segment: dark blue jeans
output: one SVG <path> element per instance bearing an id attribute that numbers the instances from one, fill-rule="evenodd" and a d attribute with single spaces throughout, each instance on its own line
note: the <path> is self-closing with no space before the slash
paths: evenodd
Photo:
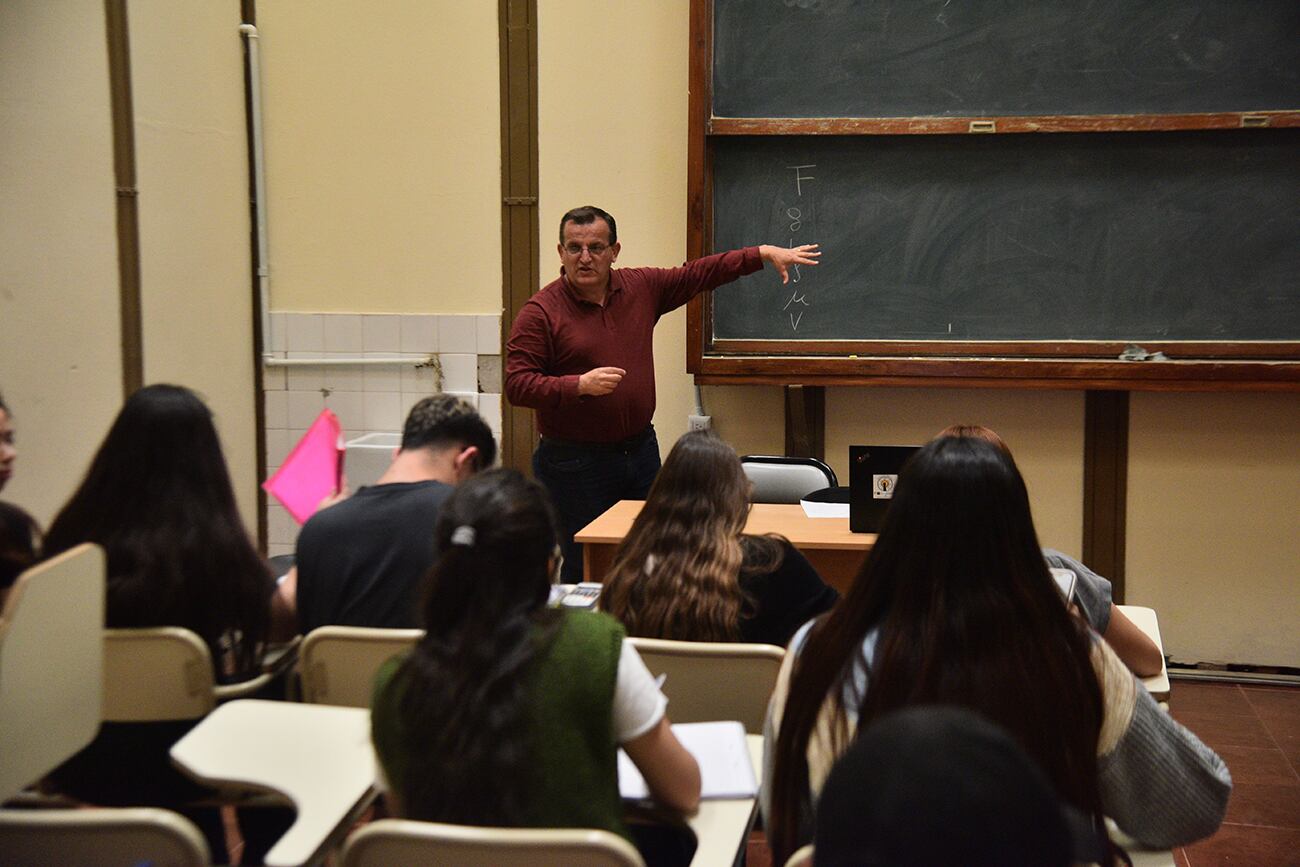
<path id="1" fill-rule="evenodd" d="M 561 580 L 568 584 L 583 581 L 582 545 L 572 541 L 575 534 L 621 499 L 645 499 L 660 467 L 658 443 L 652 425 L 644 433 L 621 444 L 586 444 L 565 442 L 544 438 L 533 456 L 534 475 L 548 490 L 560 516 L 564 562 Z"/>

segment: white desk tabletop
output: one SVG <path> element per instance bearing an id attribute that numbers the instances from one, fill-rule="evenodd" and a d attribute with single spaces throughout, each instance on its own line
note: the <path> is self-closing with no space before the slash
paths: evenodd
<path id="1" fill-rule="evenodd" d="M 376 769 L 371 745 L 369 709 L 246 699 L 222 704 L 172 747 L 171 757 L 178 766 L 202 782 L 216 785 L 235 784 L 273 790 L 288 797 L 298 810 L 294 824 L 267 854 L 266 863 L 272 867 L 288 867 L 312 862 L 337 829 L 375 796 Z"/>
<path id="2" fill-rule="evenodd" d="M 1157 616 L 1154 609 L 1142 606 L 1118 605 L 1117 608 L 1144 633 L 1153 640 L 1160 652 L 1162 659 L 1161 671 L 1158 675 L 1139 679 L 1157 701 L 1167 701 L 1170 693 L 1170 685 L 1167 669 L 1163 660 L 1164 652 Z"/>
<path id="3" fill-rule="evenodd" d="M 704 800 L 696 814 L 686 821 L 697 837 L 697 849 L 690 867 L 732 867 L 739 853 L 745 845 L 756 815 L 757 801 L 753 798 Z M 761 777 L 763 742 L 762 735 L 748 734 L 746 740 L 756 777 Z"/>

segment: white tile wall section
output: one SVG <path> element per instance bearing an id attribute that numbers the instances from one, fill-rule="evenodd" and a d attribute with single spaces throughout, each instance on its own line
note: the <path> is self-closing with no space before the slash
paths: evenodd
<path id="1" fill-rule="evenodd" d="M 502 424 L 501 394 L 479 394 L 478 409 L 481 416 L 491 429 L 499 441 Z"/>
<path id="2" fill-rule="evenodd" d="M 323 325 L 323 350 L 327 353 L 355 354 L 363 351 L 362 315 L 357 314 L 332 314 L 322 315 Z"/>
<path id="3" fill-rule="evenodd" d="M 364 396 L 364 425 L 366 429 L 376 431 L 396 431 L 401 430 L 404 419 L 402 412 L 400 392 L 365 391 Z"/>
<path id="4" fill-rule="evenodd" d="M 283 313 L 270 313 L 270 332 L 267 349 L 271 352 L 285 352 L 287 348 L 286 319 L 289 314 Z"/>
<path id="5" fill-rule="evenodd" d="M 333 391 L 355 391 L 359 392 L 365 390 L 365 365 L 334 365 L 323 368 L 324 387 Z M 360 351 L 353 353 L 326 353 L 326 356 L 336 356 L 356 357 L 362 355 Z"/>
<path id="6" fill-rule="evenodd" d="M 363 317 L 363 348 L 365 352 L 395 353 L 400 351 L 400 323 L 401 317 L 397 315 L 375 314 L 368 314 Z"/>
<path id="7" fill-rule="evenodd" d="M 442 389 L 475 405 L 499 440 L 501 429 L 501 394 L 478 392 L 478 355 L 501 355 L 500 316 L 491 315 L 310 313 L 272 312 L 268 352 L 283 358 L 322 359 L 347 357 L 401 358 L 412 363 L 399 366 L 331 365 L 264 368 L 265 431 L 268 473 L 274 472 L 325 406 L 338 416 L 347 440 L 378 432 L 399 432 L 410 407 L 439 388 L 435 367 L 415 368 L 414 363 L 437 353 L 443 373 Z M 299 526 L 272 497 L 267 506 L 268 555 L 292 553 Z"/>
<path id="8" fill-rule="evenodd" d="M 477 316 L 439 316 L 438 329 L 440 353 L 478 353 L 478 336 Z"/>
<path id="9" fill-rule="evenodd" d="M 310 427 L 325 405 L 325 399 L 320 390 L 291 390 L 287 392 L 288 398 L 288 429 L 294 431 L 304 431 Z"/>
<path id="10" fill-rule="evenodd" d="M 438 390 L 438 372 L 433 366 L 418 367 L 414 364 L 402 367 L 400 373 L 400 387 L 403 392 L 419 392 L 423 395 L 429 395 Z M 403 353 L 403 357 L 408 358 L 415 362 L 422 361 L 427 358 L 427 354 Z"/>
<path id="11" fill-rule="evenodd" d="M 449 392 L 464 392 L 477 393 L 478 368 L 476 354 L 454 354 L 442 353 L 440 356 L 443 374 L 443 390 Z"/>
<path id="12" fill-rule="evenodd" d="M 501 352 L 500 340 L 501 317 L 494 315 L 477 315 L 476 320 L 477 342 L 477 353 L 481 355 L 495 355 Z"/>
<path id="13" fill-rule="evenodd" d="M 397 366 L 378 365 L 367 365 L 364 369 L 364 391 L 369 392 L 401 392 L 402 368 Z M 375 352 L 370 350 L 364 354 L 368 358 L 400 358 L 402 354 L 394 351 Z"/>
<path id="14" fill-rule="evenodd" d="M 287 335 L 286 350 L 293 352 L 319 353 L 324 351 L 323 314 L 286 313 Z"/>
<path id="15" fill-rule="evenodd" d="M 285 368 L 286 374 L 286 388 L 291 391 L 302 391 L 309 390 L 318 391 L 325 387 L 325 368 L 321 366 L 295 366 Z M 323 357 L 323 353 L 319 351 L 290 351 L 286 353 L 288 359 L 310 359 Z"/>
<path id="16" fill-rule="evenodd" d="M 267 390 L 264 395 L 265 424 L 268 429 L 288 429 L 288 413 L 287 392 Z"/>
<path id="17" fill-rule="evenodd" d="M 365 402 L 366 392 L 359 391 L 331 391 L 330 395 L 324 400 L 324 404 L 330 408 L 338 418 L 341 425 L 344 429 L 366 428 L 365 419 Z"/>
<path id="18" fill-rule="evenodd" d="M 438 316 L 426 314 L 401 315 L 400 322 L 400 351 L 407 353 L 431 353 L 439 351 L 439 339 Z"/>

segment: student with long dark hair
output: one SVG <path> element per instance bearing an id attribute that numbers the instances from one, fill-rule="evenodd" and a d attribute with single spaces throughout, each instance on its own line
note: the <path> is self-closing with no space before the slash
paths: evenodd
<path id="1" fill-rule="evenodd" d="M 209 646 L 219 681 L 236 681 L 256 674 L 271 627 L 271 609 L 275 585 L 238 514 L 234 493 L 210 411 L 190 389 L 158 384 L 139 389 L 125 403 L 91 463 L 85 478 L 54 520 L 46 534 L 43 555 L 48 558 L 84 542 L 95 542 L 106 551 L 106 627 L 113 628 L 180 626 L 195 632 Z M 145 723 L 104 723 L 96 740 L 54 772 L 51 779 L 59 790 L 100 805 L 177 805 L 210 793 L 172 768 L 167 751 L 196 721 Z M 220 822 L 211 828 L 214 810 L 193 815 L 222 853 Z"/>
<path id="2" fill-rule="evenodd" d="M 948 704 L 972 709 L 1005 729 L 1045 773 L 1062 800 L 1098 820 L 1104 813 L 1140 843 L 1162 847 L 1184 844 L 1212 833 L 1222 820 L 1232 782 L 1223 761 L 1158 707 L 1110 648 L 1069 612 L 1049 575 L 1034 530 L 1024 483 L 1012 461 L 992 444 L 973 438 L 940 437 L 922 448 L 905 467 L 877 540 L 843 604 L 796 633 L 770 705 L 764 788 L 769 835 L 778 864 L 809 838 L 814 801 L 835 758 L 844 752 L 857 729 L 894 710 L 919 704 Z"/>
<path id="3" fill-rule="evenodd" d="M 617 784 L 616 752 L 620 744 L 642 772 L 656 801 L 683 812 L 696 807 L 701 783 L 696 762 L 674 737 L 665 714 L 666 700 L 615 620 L 602 614 L 547 607 L 558 563 L 557 519 L 543 488 L 512 470 L 490 470 L 462 483 L 443 503 L 435 530 L 440 556 L 426 577 L 423 611 L 426 634 L 408 657 L 390 660 L 378 673 L 373 704 L 373 738 L 396 812 L 408 818 L 472 825 L 599 828 L 627 836 Z"/>
<path id="4" fill-rule="evenodd" d="M 1159 674 L 1164 666 L 1159 647 L 1137 627 L 1113 602 L 1111 582 L 1094 572 L 1082 563 L 1056 550 L 1045 548 L 1042 552 L 1049 567 L 1067 569 L 1077 576 L 1073 602 L 1091 627 L 1106 640 L 1130 669 L 1141 678 Z M 1010 449 L 998 433 L 989 428 L 979 425 L 960 424 L 950 426 L 940 432 L 939 436 L 971 437 L 990 442 L 1014 462 Z"/>
<path id="5" fill-rule="evenodd" d="M 784 646 L 802 623 L 830 608 L 838 597 L 801 553 L 782 537 L 743 534 L 749 511 L 750 484 L 733 449 L 709 432 L 688 432 L 677 441 L 656 478 L 643 507 L 617 551 L 602 593 L 601 607 L 624 623 L 630 635 L 678 640 L 755 642 Z"/>

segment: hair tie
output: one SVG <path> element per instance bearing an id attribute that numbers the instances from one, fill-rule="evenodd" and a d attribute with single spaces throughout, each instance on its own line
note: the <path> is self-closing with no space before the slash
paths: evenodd
<path id="1" fill-rule="evenodd" d="M 471 547 L 475 544 L 476 536 L 476 532 L 474 527 L 469 525 L 460 525 L 451 534 L 450 541 L 452 545 Z"/>

